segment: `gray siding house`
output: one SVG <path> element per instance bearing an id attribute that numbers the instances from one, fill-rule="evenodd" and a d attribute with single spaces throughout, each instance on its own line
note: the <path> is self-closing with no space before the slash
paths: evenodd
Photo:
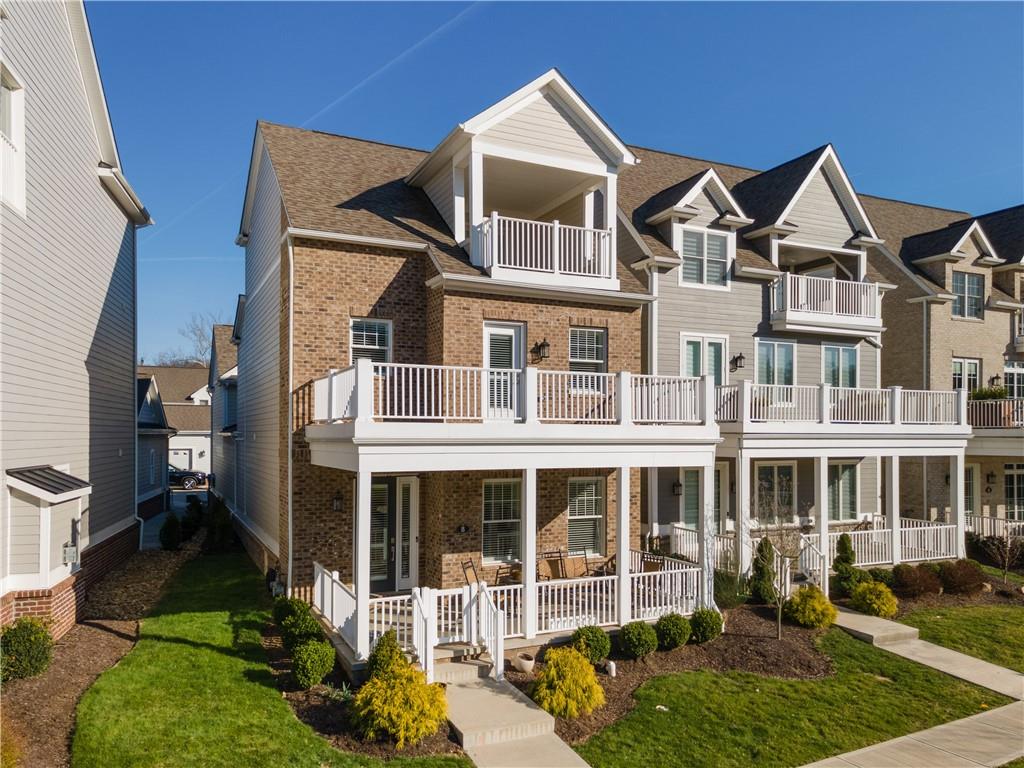
<path id="1" fill-rule="evenodd" d="M 57 635 L 69 629 L 87 585 L 138 545 L 134 492 L 136 411 L 135 342 L 136 228 L 149 223 L 149 215 L 123 176 L 82 2 L 5 2 L 0 21 L 3 49 L 0 64 L 0 147 L 3 182 L 0 189 L 0 467 L 0 621 L 6 622 L 28 611 L 52 616 Z M 42 475 L 18 473 L 25 468 L 41 468 Z"/>

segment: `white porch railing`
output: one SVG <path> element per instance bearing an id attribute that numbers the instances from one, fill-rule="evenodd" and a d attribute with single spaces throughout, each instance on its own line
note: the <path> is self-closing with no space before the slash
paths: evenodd
<path id="1" fill-rule="evenodd" d="M 788 273 L 773 283 L 772 312 L 793 311 L 855 319 L 877 320 L 879 316 L 879 292 L 877 283 L 851 281 Z"/>
<path id="2" fill-rule="evenodd" d="M 412 601 L 413 619 L 412 639 L 414 651 L 421 666 L 427 677 L 427 682 L 434 682 L 434 648 L 437 644 L 437 626 L 434 614 L 434 606 L 430 588 L 413 590 L 411 597 Z"/>
<path id="3" fill-rule="evenodd" d="M 679 523 L 673 523 L 670 535 L 670 548 L 672 553 L 693 563 L 699 563 L 699 539 L 698 532 Z M 716 569 L 727 571 L 732 571 L 735 566 L 735 538 L 729 534 L 714 534 L 714 560 Z"/>
<path id="4" fill-rule="evenodd" d="M 1008 535 L 1012 537 L 1024 537 L 1024 519 L 1015 520 L 976 515 L 968 513 L 965 520 L 966 530 L 984 537 L 1003 537 Z"/>
<path id="5" fill-rule="evenodd" d="M 488 590 L 496 606 L 503 611 L 505 618 L 505 637 L 520 637 L 524 635 L 522 602 L 523 596 L 523 586 L 519 584 L 488 586 Z"/>
<path id="6" fill-rule="evenodd" d="M 504 677 L 504 642 L 506 627 L 506 616 L 496 603 L 486 584 L 481 583 L 476 596 L 479 609 L 478 625 L 479 629 L 479 636 L 483 646 L 487 648 L 493 661 L 491 674 L 496 679 L 501 681 Z"/>
<path id="7" fill-rule="evenodd" d="M 629 569 L 631 573 L 659 571 L 681 570 L 692 566 L 676 557 L 669 557 L 653 552 L 631 549 Z"/>
<path id="8" fill-rule="evenodd" d="M 416 650 L 413 635 L 413 620 L 412 595 L 397 595 L 395 596 L 371 598 L 368 605 L 369 617 L 370 645 L 374 646 L 381 636 L 389 630 L 394 630 L 399 646 L 407 650 Z"/>
<path id="9" fill-rule="evenodd" d="M 537 587 L 537 628 L 540 633 L 564 630 L 572 630 L 585 625 L 607 625 L 617 623 L 617 613 L 616 576 L 605 576 L 538 582 Z"/>
<path id="10" fill-rule="evenodd" d="M 644 573 L 634 573 L 630 574 L 631 614 L 633 620 L 646 620 L 655 619 L 669 613 L 691 614 L 700 604 L 700 591 L 701 569 L 696 567 L 685 567 L 679 569 Z"/>
<path id="11" fill-rule="evenodd" d="M 611 231 L 607 229 L 594 229 L 561 224 L 557 221 L 543 222 L 503 216 L 493 213 L 482 223 L 480 240 L 483 250 L 483 264 L 486 269 L 499 268 L 598 278 L 615 278 L 611 255 Z"/>
<path id="12" fill-rule="evenodd" d="M 960 415 L 960 403 L 961 393 L 954 391 L 902 390 L 902 419 L 903 423 L 922 424 L 955 424 L 962 423 L 967 414 Z"/>
<path id="13" fill-rule="evenodd" d="M 721 422 L 734 422 L 739 420 L 739 411 L 740 389 L 740 385 L 725 385 L 715 387 L 715 402 L 716 406 L 715 415 L 716 419 Z"/>
<path id="14" fill-rule="evenodd" d="M 972 427 L 983 429 L 1015 429 L 1024 428 L 1024 398 L 1008 398 L 991 400 L 973 400 L 968 402 L 968 418 Z"/>
<path id="15" fill-rule="evenodd" d="M 754 384 L 751 389 L 750 406 L 750 419 L 756 421 L 816 422 L 820 420 L 820 406 L 819 387 L 799 385 L 774 385 Z"/>
<path id="16" fill-rule="evenodd" d="M 843 531 L 829 531 L 829 562 L 834 563 L 839 539 L 844 533 L 849 536 L 855 555 L 855 565 L 863 567 L 892 563 L 892 532 L 888 529 L 879 529 Z"/>
<path id="17" fill-rule="evenodd" d="M 670 376 L 642 375 L 632 375 L 632 418 L 635 423 L 690 423 L 700 421 L 701 410 L 700 403 L 702 380 L 698 378 L 685 378 Z"/>
<path id="18" fill-rule="evenodd" d="M 355 595 L 340 579 L 337 571 L 328 571 L 318 563 L 314 562 L 313 605 L 326 620 L 342 637 L 351 647 L 355 647 L 356 639 L 356 621 L 357 601 Z"/>
<path id="19" fill-rule="evenodd" d="M 823 561 L 823 554 L 820 548 L 820 536 L 816 534 L 801 534 L 801 543 L 798 561 L 798 571 L 813 583 L 820 584 L 821 572 Z"/>
<path id="20" fill-rule="evenodd" d="M 538 394 L 537 413 L 539 421 L 582 423 L 615 423 L 618 417 L 616 405 L 617 376 L 613 374 L 568 372 L 539 370 L 538 375 Z"/>
<path id="21" fill-rule="evenodd" d="M 472 635 L 471 602 L 470 586 L 432 590 L 435 597 L 435 612 L 438 642 L 444 643 L 457 642 L 469 642 Z"/>
<path id="22" fill-rule="evenodd" d="M 945 559 L 955 559 L 958 553 L 957 540 L 957 526 L 953 524 L 946 524 L 920 520 L 901 518 L 900 525 L 901 556 L 903 561 L 911 561 Z"/>
<path id="23" fill-rule="evenodd" d="M 892 392 L 886 389 L 830 387 L 830 417 L 833 422 L 848 423 L 891 423 L 891 412 Z"/>

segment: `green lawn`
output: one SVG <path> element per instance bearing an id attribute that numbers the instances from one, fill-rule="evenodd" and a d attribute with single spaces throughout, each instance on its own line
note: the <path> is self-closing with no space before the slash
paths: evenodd
<path id="1" fill-rule="evenodd" d="M 636 692 L 637 707 L 623 719 L 599 733 L 577 749 L 594 767 L 632 765 L 727 768 L 731 766 L 797 766 L 966 716 L 1010 702 L 1006 698 L 887 653 L 833 629 L 822 638 L 822 649 L 834 659 L 836 675 L 817 681 L 784 680 L 743 673 L 686 672 L 652 679 Z M 666 705 L 668 712 L 657 711 L 656 705 Z"/>
<path id="2" fill-rule="evenodd" d="M 993 579 L 992 583 L 994 587 L 999 587 L 1003 585 L 1002 579 L 1003 575 L 1002 570 L 988 565 L 981 566 L 985 574 Z M 1024 585 L 1024 576 L 1014 571 L 1008 571 L 1007 576 L 1007 582 L 1009 586 L 1019 586 Z"/>
<path id="3" fill-rule="evenodd" d="M 267 619 L 269 604 L 262 578 L 244 553 L 204 556 L 185 565 L 152 615 L 142 623 L 140 642 L 119 664 L 102 675 L 80 701 L 72 749 L 73 764 L 78 767 L 159 766 L 166 768 L 181 766 L 264 766 L 268 768 L 338 766 L 382 766 L 382 762 L 336 751 L 296 718 L 276 687 L 260 642 L 260 632 Z M 452 758 L 393 760 L 394 768 L 464 768 L 469 762 Z"/>
<path id="4" fill-rule="evenodd" d="M 920 609 L 901 617 L 901 621 L 919 629 L 921 639 L 1024 673 L 1024 609 L 1019 606 L 987 606 L 980 606 Z"/>

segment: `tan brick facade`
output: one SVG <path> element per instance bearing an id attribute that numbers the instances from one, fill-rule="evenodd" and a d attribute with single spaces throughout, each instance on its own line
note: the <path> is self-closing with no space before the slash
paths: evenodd
<path id="1" fill-rule="evenodd" d="M 919 458 L 901 460 L 901 513 L 906 516 L 930 519 L 949 519 L 950 509 L 949 460 L 943 457 L 933 457 L 925 461 Z M 977 506 L 975 512 L 983 516 L 1005 518 L 1007 514 L 1005 478 L 1005 464 L 1024 462 L 1021 456 L 990 457 L 972 456 L 968 453 L 965 463 L 968 468 L 973 467 L 977 486 L 974 500 L 964 498 L 968 507 Z M 989 484 L 988 479 L 990 474 L 994 476 L 994 481 Z"/>

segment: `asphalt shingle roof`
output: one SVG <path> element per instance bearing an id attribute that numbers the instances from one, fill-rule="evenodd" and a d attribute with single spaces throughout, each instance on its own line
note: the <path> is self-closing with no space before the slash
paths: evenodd
<path id="1" fill-rule="evenodd" d="M 151 366 L 139 365 L 138 373 L 156 378 L 162 400 L 165 404 L 187 402 L 190 395 L 198 390 L 206 387 L 208 381 L 209 371 L 206 366 Z"/>
<path id="2" fill-rule="evenodd" d="M 171 428 L 181 431 L 188 431 L 209 432 L 211 427 L 211 410 L 209 405 L 183 404 L 164 404 L 164 409 L 168 424 Z"/>

